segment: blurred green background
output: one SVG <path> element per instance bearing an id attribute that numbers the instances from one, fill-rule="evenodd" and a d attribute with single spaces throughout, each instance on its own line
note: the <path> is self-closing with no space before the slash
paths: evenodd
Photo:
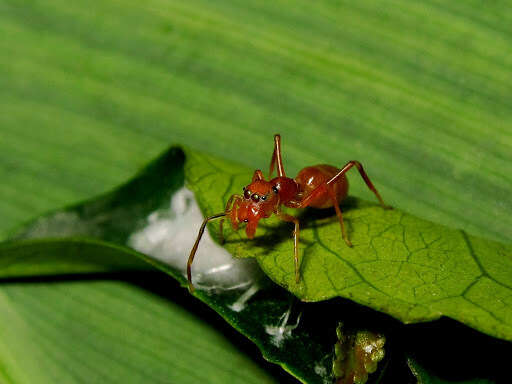
<path id="1" fill-rule="evenodd" d="M 403 1 L 376 2 L 302 1 L 96 1 L 2 1 L 0 5 L 0 147 L 0 230 L 4 230 L 41 213 L 113 188 L 172 143 L 180 143 L 267 171 L 272 145 L 272 133 L 282 133 L 285 161 L 289 174 L 314 163 L 342 164 L 351 159 L 361 160 L 389 203 L 423 217 L 499 240 L 511 240 L 512 65 L 511 44 L 512 7 L 508 1 L 481 2 Z M 353 177 L 352 193 L 371 199 L 359 180 Z"/>
<path id="2" fill-rule="evenodd" d="M 182 144 L 268 172 L 273 133 L 282 133 L 286 171 L 292 175 L 305 165 L 328 163 L 340 166 L 352 159 L 360 160 L 388 203 L 416 215 L 479 235 L 507 242 L 512 241 L 512 49 L 512 8 L 509 1 L 364 1 L 186 0 L 117 1 L 1 0 L 0 13 L 0 234 L 42 213 L 97 195 L 123 182 L 171 144 Z M 374 199 L 357 176 L 351 176 L 351 193 L 369 199 Z"/>

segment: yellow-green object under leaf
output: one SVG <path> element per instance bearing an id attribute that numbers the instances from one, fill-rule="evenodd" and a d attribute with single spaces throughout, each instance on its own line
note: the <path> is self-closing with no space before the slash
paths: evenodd
<path id="1" fill-rule="evenodd" d="M 333 363 L 333 373 L 336 378 L 336 384 L 362 384 L 366 383 L 369 374 L 373 373 L 377 370 L 378 364 L 385 356 L 384 343 L 385 345 L 385 336 L 368 331 L 358 331 L 354 333 L 346 332 L 341 322 L 336 330 L 338 341 L 335 345 L 335 357 Z"/>

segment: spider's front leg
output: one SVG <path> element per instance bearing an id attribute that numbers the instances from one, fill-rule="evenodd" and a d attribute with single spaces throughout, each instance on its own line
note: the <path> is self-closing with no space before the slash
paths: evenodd
<path id="1" fill-rule="evenodd" d="M 205 218 L 201 226 L 197 237 L 189 256 L 187 264 L 187 276 L 189 289 L 190 293 L 194 291 L 194 287 L 192 282 L 192 278 L 191 267 L 201 239 L 203 235 L 207 225 L 209 221 L 220 218 L 219 239 L 222 244 L 224 242 L 223 229 L 223 223 L 225 218 L 228 214 L 232 222 L 237 224 L 236 211 L 238 205 L 243 198 L 239 195 L 234 194 L 229 198 L 224 212 Z"/>
<path id="2" fill-rule="evenodd" d="M 299 253 L 298 255 L 299 247 L 299 232 L 300 234 L 299 220 L 295 217 L 291 215 L 283 213 L 279 209 L 275 213 L 278 218 L 284 221 L 289 222 L 294 222 L 294 229 L 293 233 L 294 239 L 294 254 L 295 274 L 295 278 L 297 284 L 300 280 L 300 276 Z"/>
<path id="3" fill-rule="evenodd" d="M 233 217 L 232 213 L 236 216 L 237 205 L 239 204 L 239 202 L 244 198 L 240 195 L 234 194 L 232 195 L 231 195 L 226 204 L 225 211 L 225 215 L 229 215 L 229 216 L 232 220 L 231 220 L 233 225 L 233 223 L 238 223 L 237 217 Z M 220 221 L 219 226 L 219 240 L 220 244 L 223 244 L 225 240 L 224 238 L 223 231 L 223 227 L 224 219 L 223 217 Z"/>
<path id="4" fill-rule="evenodd" d="M 187 263 L 187 276 L 188 282 L 189 292 L 194 292 L 194 287 L 192 282 L 192 278 L 191 269 L 194 258 L 198 248 L 199 243 L 203 235 L 206 228 L 207 223 L 212 220 L 219 218 L 222 218 L 227 214 L 224 212 L 205 218 L 201 226 L 197 237 L 193 247 L 190 253 Z"/>

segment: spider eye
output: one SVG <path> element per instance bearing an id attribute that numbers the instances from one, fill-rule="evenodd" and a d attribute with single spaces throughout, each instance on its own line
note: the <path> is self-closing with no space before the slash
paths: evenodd
<path id="1" fill-rule="evenodd" d="M 258 202 L 260 198 L 259 195 L 255 193 L 255 194 L 252 195 L 251 198 L 254 202 Z"/>
<path id="2" fill-rule="evenodd" d="M 273 192 L 277 194 L 279 190 L 278 190 L 277 186 L 273 186 L 272 188 Z"/>
<path id="3" fill-rule="evenodd" d="M 244 186 L 244 197 L 245 199 L 249 199 L 251 196 L 251 192 L 247 189 Z"/>
<path id="4" fill-rule="evenodd" d="M 267 195 L 263 195 L 262 197 L 261 195 L 261 200 L 265 201 L 267 199 Z"/>

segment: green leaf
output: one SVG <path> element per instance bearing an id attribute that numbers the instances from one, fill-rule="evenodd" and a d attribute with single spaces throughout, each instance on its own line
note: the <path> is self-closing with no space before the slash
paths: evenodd
<path id="1" fill-rule="evenodd" d="M 430 350 L 432 346 L 422 347 L 425 343 L 385 317 L 344 301 L 335 300 L 319 303 L 300 303 L 288 292 L 256 275 L 256 290 L 246 286 L 238 290 L 232 290 L 221 287 L 213 289 L 202 281 L 195 280 L 203 289 L 196 290 L 195 295 L 215 310 L 236 329 L 256 343 L 267 359 L 281 365 L 303 381 L 309 383 L 322 383 L 331 370 L 333 347 L 336 341 L 336 326 L 341 320 L 356 329 L 361 327 L 385 334 L 392 333 L 387 338 L 391 344 L 399 345 L 398 350 L 390 354 L 393 358 L 390 364 L 399 364 L 404 349 Z M 150 259 L 124 247 L 132 245 L 133 235 L 142 233 L 156 224 L 157 233 L 162 227 L 157 226 L 176 216 L 169 204 L 180 192 L 180 183 L 184 182 L 184 157 L 182 151 L 172 148 L 145 168 L 139 175 L 117 190 L 81 204 L 42 217 L 18 230 L 13 237 L 22 238 L 72 236 L 96 236 L 103 241 L 113 241 L 122 247 L 116 247 L 91 239 L 85 242 L 97 246 L 106 246 L 125 255 L 127 264 L 131 264 L 129 257 L 140 257 L 177 279 L 183 285 L 187 285 L 183 272 L 190 247 L 182 251 L 181 262 L 172 266 Z M 261 229 L 270 233 L 261 237 L 262 241 L 233 240 L 234 232 L 228 238 L 228 244 L 254 249 L 283 242 L 290 246 L 288 239 L 290 228 L 282 225 L 275 230 L 272 226 L 263 225 Z M 187 174 L 192 174 L 194 165 L 199 170 L 208 170 L 211 165 L 217 173 L 217 181 L 222 183 L 223 174 L 220 168 L 227 165 L 221 160 L 190 151 L 186 168 Z M 450 328 L 447 332 L 438 331 L 428 339 L 437 341 L 438 346 L 445 344 L 453 332 Z M 24 271 L 24 266 L 31 266 L 31 260 L 20 260 L 25 263 L 17 269 L 18 277 L 25 277 L 38 272 L 32 267 Z M 197 212 L 199 222 L 182 222 L 194 240 L 202 216 Z M 217 204 L 223 204 L 231 188 L 236 186 L 228 181 L 224 184 L 226 191 L 216 195 Z M 218 183 L 204 184 L 212 174 L 196 185 L 205 187 L 206 194 L 213 194 Z M 489 355 L 490 346 L 485 346 L 483 350 L 475 350 L 474 356 Z M 457 345 L 471 344 L 474 334 L 457 341 Z M 246 168 L 228 165 L 243 177 L 247 175 Z M 64 240 L 74 250 L 80 240 Z M 87 263 L 82 262 L 68 271 L 76 273 L 81 264 L 90 269 Z M 62 251 L 62 257 L 74 256 L 72 252 Z M 180 244 L 171 242 L 166 252 Z M 67 272 L 56 264 L 56 273 Z M 157 247 L 150 251 L 161 257 Z M 493 372 L 500 372 L 502 365 L 493 368 Z M 167 233 L 164 237 L 174 240 L 173 234 Z M 37 249 L 33 239 L 27 244 Z M 48 267 L 41 268 L 42 273 L 50 272 Z M 391 374 L 403 368 L 388 369 Z M 42 262 L 35 253 L 33 261 Z M 194 266 L 193 272 L 200 262 L 199 257 Z M 202 256 L 215 256 L 213 251 Z M 418 330 L 417 334 L 422 335 L 426 331 Z M 480 340 L 476 345 L 487 345 Z M 205 194 L 196 194 L 201 200 Z M 8 270 L 0 269 L 0 279 L 3 272 Z M 47 240 L 40 240 L 42 246 Z M 64 266 L 73 264 L 64 262 Z"/>
<path id="2" fill-rule="evenodd" d="M 76 273 L 83 273 L 125 270 L 138 263 L 130 259 L 135 256 L 168 273 L 186 287 L 186 280 L 183 273 L 189 248 L 181 256 L 181 263 L 169 265 L 147 257 L 128 248 L 133 246 L 133 236 L 150 226 L 150 218 L 156 215 L 166 219 L 173 215 L 169 208 L 173 196 L 184 182 L 184 153 L 176 148 L 172 148 L 150 164 L 129 182 L 112 192 L 78 205 L 42 217 L 18 229 L 12 239 L 25 239 L 21 243 L 27 250 L 33 249 L 29 257 L 18 259 L 15 252 L 20 242 L 8 243 L 0 248 L 0 260 L 6 259 L 10 269 L 0 268 L 0 278 L 28 278 L 43 274 Z M 269 361 L 279 364 L 304 382 L 322 384 L 324 379 L 330 375 L 332 348 L 336 338 L 335 328 L 340 315 L 319 320 L 314 309 L 305 310 L 292 295 L 274 285 L 256 272 L 256 286 L 245 299 L 243 290 L 197 290 L 195 295 L 216 311 L 232 326 L 255 343 Z M 82 249 L 78 255 L 75 251 L 84 247 L 108 247 L 103 251 L 105 266 L 95 264 L 102 259 Z M 49 258 L 43 250 L 47 248 L 60 250 L 56 258 Z M 186 229 L 194 239 L 199 223 L 194 222 L 194 227 Z M 33 240 L 47 237 L 54 238 L 67 238 L 64 240 Z M 179 244 L 169 244 L 169 252 Z M 115 264 L 115 260 L 124 260 L 126 264 Z M 105 240 L 119 245 L 105 244 Z M 96 237 L 85 239 L 77 236 Z M 299 328 L 299 316 L 302 320 Z M 69 236 L 76 237 L 70 241 Z M 303 327 L 303 322 L 309 325 Z"/>
<path id="3" fill-rule="evenodd" d="M 71 239 L 53 240 L 41 239 L 3 244 L 0 248 L 0 260 L 5 260 L 7 268 L 0 268 L 0 288 L 15 286 L 17 290 L 31 292 L 40 289 L 43 295 L 40 301 L 43 307 L 46 300 L 58 301 L 55 297 L 46 299 L 43 294 L 57 284 L 62 285 L 61 294 L 66 294 L 68 285 L 81 287 L 82 295 L 87 295 L 98 312 L 107 311 L 110 317 L 114 307 L 125 306 L 129 308 L 136 305 L 149 323 L 155 315 L 143 305 L 131 300 L 131 294 L 120 295 L 116 292 L 110 293 L 111 300 L 103 300 L 103 293 L 98 292 L 96 280 L 104 281 L 107 286 L 128 286 L 122 289 L 130 291 L 129 284 L 105 281 L 113 276 L 105 273 L 136 271 L 136 275 L 117 274 L 113 277 L 131 276 L 137 286 L 142 284 L 140 295 L 144 295 L 142 288 L 156 289 L 159 296 L 169 292 L 169 281 L 148 272 L 156 268 L 173 276 L 182 286 L 186 286 L 186 280 L 179 270 L 147 257 L 128 248 L 116 246 L 93 239 Z M 335 338 L 335 321 L 330 315 L 317 320 L 318 308 L 306 309 L 287 292 L 261 280 L 260 285 L 250 298 L 250 305 L 237 310 L 236 305 L 242 301 L 240 291 L 209 292 L 196 291 L 195 295 L 224 317 L 234 328 L 256 343 L 268 360 L 280 364 L 288 371 L 307 383 L 323 383 L 330 375 L 332 348 Z M 168 342 L 168 329 L 161 329 L 162 341 L 166 353 L 170 350 L 183 352 L 184 360 L 175 362 L 169 369 L 181 364 L 193 366 L 193 362 L 187 362 L 188 355 L 194 362 L 198 355 L 182 348 L 184 341 L 180 339 L 175 344 Z M 90 310 L 81 306 L 83 299 L 79 299 L 76 309 L 72 304 L 73 300 L 59 301 L 63 309 L 52 305 L 46 310 L 53 314 L 57 311 L 68 312 L 77 312 Z M 74 332 L 73 318 L 62 318 L 59 325 L 63 330 L 62 339 L 67 340 L 68 332 Z M 211 352 L 217 342 L 216 338 L 207 338 L 203 341 L 211 346 L 196 345 L 207 353 L 215 353 L 216 358 L 223 358 L 222 354 Z M 232 373 L 221 367 L 216 373 L 208 361 L 205 368 L 221 378 L 219 383 Z M 137 360 L 136 355 L 132 362 L 126 362 L 124 371 L 114 373 L 129 377 Z M 19 310 L 31 313 L 41 308 L 32 308 L 33 302 L 24 301 L 19 303 Z M 20 343 L 20 349 L 12 356 L 5 356 L 9 370 L 14 369 L 11 359 L 16 359 L 26 346 Z M 171 324 L 175 333 L 179 323 L 185 328 L 190 327 L 185 320 L 178 319 Z M 115 343 L 120 336 L 112 332 L 112 340 L 108 339 L 104 343 L 114 342 L 111 348 L 124 348 Z M 262 375 L 252 368 L 249 363 L 249 376 L 254 373 L 252 380 L 256 383 Z M 90 286 L 85 282 L 73 283 L 78 274 L 90 281 Z M 89 322 L 84 320 L 86 327 L 107 326 Z M 79 347 L 86 349 L 94 348 L 95 342 Z M 157 356 L 157 363 L 173 356 Z M 47 284 L 37 284 L 33 282 L 45 282 L 44 276 L 50 277 Z M 160 284 L 155 288 L 149 282 L 154 279 Z M 191 297 L 183 290 L 179 295 L 184 295 L 186 300 Z M 299 327 L 300 318 L 309 325 Z M 9 319 L 5 320 L 0 317 L 0 323 L 8 324 Z M 120 312 L 124 316 L 132 316 L 131 312 Z M 70 359 L 77 359 L 79 355 L 71 354 Z M 231 366 L 233 359 L 224 358 Z M 37 358 L 39 350 L 30 357 Z M 61 341 L 56 350 L 65 345 Z M 231 379 L 238 380 L 235 373 Z M 0 347 L 0 362 L 3 360 Z M 192 375 L 191 382 L 198 378 Z M 225 353 L 232 353 L 229 347 Z M 135 313 L 133 321 L 138 321 Z M 190 332 L 186 337 L 194 337 Z M 62 376 L 66 372 L 56 372 Z M 99 293 L 100 299 L 94 299 Z M 160 299 L 160 305 L 166 301 Z M 337 313 L 334 319 L 340 319 Z M 43 315 L 44 321 L 50 321 Z M 51 332 L 58 334 L 58 329 Z M 9 339 L 16 336 L 9 334 Z M 133 380 L 140 380 L 137 375 Z M 55 284 L 51 278 L 57 279 Z M 282 317 L 287 314 L 286 320 Z"/>
<path id="4" fill-rule="evenodd" d="M 149 259 L 142 256 L 136 257 L 126 257 L 127 250 L 110 243 L 100 242 L 96 240 L 74 239 L 67 239 L 66 242 L 50 240 L 23 241 L 23 253 L 20 253 L 20 242 L 5 242 L 0 244 L 0 279 L 12 279 L 28 277 L 56 276 L 61 275 L 86 274 L 117 272 L 129 272 L 154 270 L 153 266 L 148 263 Z"/>
<path id="5" fill-rule="evenodd" d="M 232 344 L 228 338 L 220 335 L 217 328 L 207 324 L 176 301 L 176 294 L 169 294 L 170 280 L 164 274 L 155 272 L 117 275 L 93 275 L 84 280 L 74 277 L 13 279 L 13 269 L 0 269 L 11 279 L 0 282 L 0 382 L 13 384 L 30 383 L 80 383 L 87 382 L 116 383 L 120 382 L 133 383 L 149 382 L 154 383 L 272 383 L 276 382 L 268 373 Z M 36 275 L 36 269 L 43 260 L 42 275 L 46 274 L 52 265 L 55 273 L 94 272 L 105 272 L 107 266 L 117 269 L 110 260 L 124 260 L 125 265 L 141 263 L 133 254 L 120 248 L 92 242 L 66 241 L 35 241 L 0 247 L 0 261 L 8 260 L 15 269 Z M 102 260 L 106 263 L 103 268 L 91 268 L 87 261 L 91 261 L 98 267 Z"/>
<path id="6" fill-rule="evenodd" d="M 174 140 L 255 168 L 268 164 L 271 135 L 279 130 L 286 137 L 287 149 L 285 154 L 290 174 L 308 164 L 323 162 L 338 164 L 352 158 L 361 160 L 390 204 L 430 220 L 501 240 L 511 241 L 510 160 L 512 109 L 509 102 L 510 44 L 508 1 L 482 2 L 396 1 L 390 4 L 318 1 L 293 3 L 269 1 L 215 1 L 86 2 L 36 1 L 24 3 L 5 1 L 0 4 L 0 160 L 0 230 L 4 231 L 43 212 L 110 190 Z M 365 196 L 361 182 L 351 184 L 354 195 Z"/>
<path id="7" fill-rule="evenodd" d="M 33 0 L 20 6 L 17 1 L 7 0 L 0 4 L 0 218 L 1 231 L 53 209 L 97 195 L 116 186 L 173 142 L 215 154 L 254 168 L 267 168 L 272 148 L 271 135 L 280 131 L 285 141 L 284 155 L 290 175 L 306 165 L 321 163 L 340 165 L 353 158 L 364 164 L 389 204 L 420 217 L 497 239 L 512 241 L 511 171 L 512 119 L 509 48 L 511 44 L 509 2 L 442 2 L 438 0 L 378 2 L 327 1 L 223 0 L 212 2 L 202 0 L 98 1 Z M 353 182 L 352 194 L 370 199 L 362 183 Z"/>
<path id="8" fill-rule="evenodd" d="M 201 363 L 202 355 L 183 347 L 185 337 L 198 338 L 206 343 L 194 342 L 191 348 L 202 348 L 202 352 L 224 358 L 223 353 L 217 353 L 218 347 L 228 354 L 234 353 L 230 347 L 210 336 L 211 329 L 201 330 L 182 332 L 191 328 L 189 321 L 176 311 L 176 297 L 190 312 L 196 306 L 185 291 L 179 292 L 169 280 L 154 272 L 155 267 L 168 273 L 185 286 L 187 280 L 175 269 L 129 249 L 90 239 L 47 240 L 43 239 L 4 244 L 0 249 L 0 260 L 9 260 L 9 268 L 0 268 L 0 301 L 5 290 L 13 300 L 2 302 L 7 311 L 0 319 L 0 325 L 5 324 L 5 341 L 15 340 L 18 331 L 29 339 L 45 338 L 46 344 L 42 343 L 32 349 L 20 367 L 14 363 L 28 346 L 28 342 L 19 342 L 19 348 L 3 350 L 0 343 L 0 360 L 11 383 L 30 382 L 50 375 L 68 380 L 68 376 L 78 377 L 82 368 L 80 361 L 83 356 L 97 360 L 102 358 L 96 338 L 91 336 L 86 343 L 77 338 L 77 326 L 83 332 L 100 329 L 101 345 L 113 355 L 104 361 L 104 365 L 112 364 L 117 368 L 110 372 L 99 368 L 86 373 L 92 377 L 102 376 L 105 381 L 115 374 L 129 382 L 139 382 L 141 373 L 137 366 L 146 362 L 136 351 L 128 357 L 119 356 L 128 343 L 138 342 L 141 351 L 159 349 L 162 353 L 152 353 L 150 357 L 158 360 L 152 365 L 143 365 L 153 382 L 166 375 L 165 383 L 175 377 L 178 382 L 191 382 L 198 379 L 195 375 L 185 377 L 183 365 L 204 368 L 204 375 L 215 375 L 222 383 L 225 379 L 269 382 L 269 378 L 259 372 L 247 361 L 229 358 L 230 366 L 234 362 L 241 371 L 228 371 L 225 366 L 212 366 L 211 358 Z M 316 305 L 299 303 L 291 294 L 261 280 L 261 285 L 242 310 L 234 307 L 246 293 L 196 291 L 195 295 L 224 317 L 232 326 L 257 344 L 266 358 L 277 363 L 306 383 L 323 383 L 330 381 L 337 320 L 342 319 L 352 324 L 368 324 L 366 312 L 348 303 L 339 303 Z M 42 372 L 33 360 L 39 361 L 46 350 L 51 352 L 47 359 L 66 353 L 66 363 L 70 368 Z M 135 330 L 137 337 L 123 342 L 126 330 L 117 326 L 120 321 L 129 327 L 138 322 Z M 142 260 L 148 263 L 136 274 L 118 274 L 129 266 L 135 266 Z M 169 318 L 162 320 L 158 311 L 154 310 L 152 301 L 156 301 L 155 306 L 170 306 Z M 17 322 L 24 321 L 22 329 L 7 326 L 13 319 L 12 312 L 16 312 Z M 170 321 L 173 332 L 158 325 L 161 321 Z M 144 322 L 148 323 L 147 335 L 142 332 Z M 161 338 L 155 341 L 155 325 Z M 163 370 L 160 364 L 165 364 L 173 373 Z M 177 329 L 180 334 L 180 338 L 172 339 Z M 29 322 L 30 317 L 38 317 L 38 322 Z M 146 338 L 144 343 L 138 339 L 139 334 Z M 46 332 L 43 336 L 36 336 L 42 329 Z M 184 354 L 176 361 L 176 353 Z M 289 382 L 281 377 L 278 382 Z M 53 276 L 48 276 L 53 266 Z M 77 279 L 78 272 L 84 280 Z M 23 300 L 25 291 L 29 298 Z M 51 343 L 58 336 L 58 343 Z M 167 305 L 165 298 L 172 300 Z M 80 327 L 75 323 L 80 318 Z M 370 327 L 377 326 L 371 321 Z"/>
<path id="9" fill-rule="evenodd" d="M 339 224 L 334 213 L 318 213 L 308 210 L 300 216 L 302 225 L 300 233 L 301 282 L 295 282 L 291 225 L 271 218 L 259 231 L 254 241 L 248 241 L 239 233 L 229 233 L 225 247 L 236 257 L 255 257 L 265 273 L 272 279 L 304 301 L 318 301 L 340 296 L 389 314 L 407 323 L 426 321 L 447 316 L 495 337 L 512 341 L 512 246 L 474 237 L 460 230 L 455 230 L 412 216 L 397 209 L 385 210 L 377 205 L 353 198 L 343 207 L 345 220 L 353 247 L 348 247 L 342 239 Z M 197 199 L 207 215 L 222 211 L 228 197 L 250 183 L 251 171 L 213 157 L 189 151 L 186 169 L 187 185 L 196 192 Z"/>

